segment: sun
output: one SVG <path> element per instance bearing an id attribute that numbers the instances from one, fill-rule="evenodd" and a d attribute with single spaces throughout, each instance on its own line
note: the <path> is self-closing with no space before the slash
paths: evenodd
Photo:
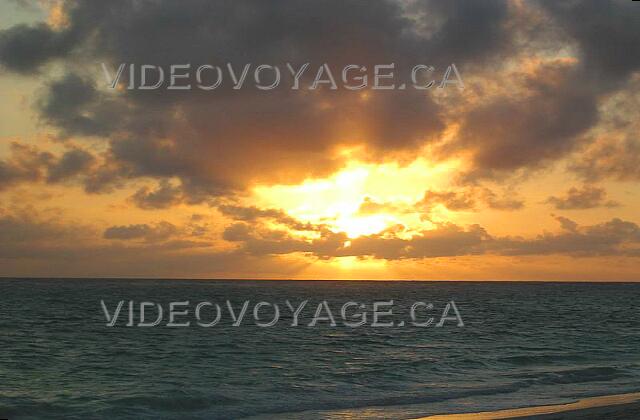
<path id="1" fill-rule="evenodd" d="M 343 232 L 351 239 L 365 235 L 377 234 L 394 225 L 414 226 L 422 224 L 420 218 L 411 214 L 410 206 L 422 198 L 426 186 L 436 187 L 448 182 L 453 165 L 430 165 L 421 158 L 409 165 L 401 166 L 395 163 L 374 164 L 351 161 L 345 168 L 329 177 L 320 179 L 311 179 L 297 185 L 279 185 L 261 186 L 254 188 L 252 199 L 262 207 L 279 208 L 301 221 L 327 225 L 335 232 Z M 379 210 L 374 212 L 363 212 L 362 207 L 366 200 L 381 203 Z"/>
<path id="2" fill-rule="evenodd" d="M 375 234 L 381 232 L 390 226 L 394 224 L 395 218 L 391 215 L 376 215 L 361 217 L 350 215 L 345 215 L 336 220 L 334 224 L 338 231 L 345 232 L 349 238 L 355 238 L 361 236 Z"/>

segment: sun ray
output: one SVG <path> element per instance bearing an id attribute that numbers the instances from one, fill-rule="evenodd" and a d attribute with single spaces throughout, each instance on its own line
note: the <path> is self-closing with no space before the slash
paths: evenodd
<path id="1" fill-rule="evenodd" d="M 359 161 L 352 161 L 342 170 L 327 178 L 308 180 L 298 185 L 277 185 L 256 187 L 252 198 L 262 206 L 280 208 L 292 216 L 306 222 L 327 224 L 333 231 L 346 233 L 350 238 L 379 233 L 392 226 L 402 224 L 411 229 L 430 225 L 429 221 L 422 220 L 416 216 L 416 209 L 412 206 L 420 200 L 426 188 L 440 188 L 448 183 L 457 166 L 457 162 L 448 162 L 436 165 L 430 164 L 423 159 L 419 159 L 408 165 L 400 167 L 397 163 L 381 164 L 363 163 Z M 361 211 L 364 202 L 385 203 L 378 206 L 381 208 L 373 213 Z M 447 211 L 439 211 L 438 218 L 447 218 Z"/>

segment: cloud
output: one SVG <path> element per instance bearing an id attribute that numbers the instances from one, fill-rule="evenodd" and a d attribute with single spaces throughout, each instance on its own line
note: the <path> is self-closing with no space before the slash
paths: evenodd
<path id="1" fill-rule="evenodd" d="M 104 2 L 81 0 L 60 2 L 64 25 L 22 24 L 0 30 L 0 67 L 22 75 L 41 85 L 34 105 L 40 121 L 60 140 L 50 150 L 17 141 L 0 161 L 0 191 L 25 183 L 78 183 L 89 193 L 108 193 L 134 184 L 137 189 L 129 201 L 147 211 L 203 203 L 216 209 L 229 226 L 213 233 L 204 221 L 135 223 L 96 228 L 26 215 L 0 213 L 4 261 L 29 258 L 40 263 L 86 259 L 116 272 L 115 261 L 148 273 L 149 261 L 171 272 L 190 263 L 202 270 L 244 269 L 248 261 L 268 271 L 284 269 L 272 260 L 302 254 L 304 263 L 343 257 L 396 261 L 481 255 L 520 256 L 638 256 L 637 224 L 619 219 L 587 226 L 559 216 L 560 230 L 531 237 L 497 237 L 480 225 L 433 224 L 433 229 L 416 231 L 398 225 L 376 234 L 353 238 L 322 223 L 303 222 L 278 209 L 237 205 L 253 185 L 292 184 L 332 174 L 354 157 L 343 151 L 357 149 L 358 159 L 371 162 L 457 159 L 461 168 L 455 189 L 427 186 L 423 199 L 415 206 L 364 199 L 359 214 L 424 212 L 441 205 L 451 211 L 518 210 L 525 204 L 512 190 L 512 181 L 563 161 L 586 182 L 599 180 L 640 181 L 637 105 L 640 36 L 638 8 L 629 1 L 586 0 L 561 2 L 541 0 L 530 2 L 385 0 L 367 3 L 345 0 L 280 0 L 264 2 L 191 0 L 188 8 L 176 1 Z M 394 62 L 399 76 L 415 64 L 431 64 L 440 72 L 451 63 L 457 64 L 468 89 L 417 91 L 292 90 L 286 86 L 267 93 L 251 87 L 234 90 L 227 84 L 215 91 L 127 90 L 128 74 L 125 70 L 119 90 L 106 89 L 100 62 L 114 69 L 121 63 L 167 65 L 179 63 L 225 65 L 228 61 L 238 70 L 246 63 L 278 64 L 288 78 L 284 63 L 312 63 L 302 82 L 309 83 L 319 65 L 326 62 L 335 70 L 354 63 L 366 66 L 370 77 L 373 65 Z M 561 210 L 613 206 L 603 189 L 587 184 L 550 197 L 547 202 Z M 618 109 L 609 103 L 628 92 Z"/>
<path id="2" fill-rule="evenodd" d="M 235 222 L 228 226 L 224 234 L 232 247 L 221 247 L 208 240 L 196 239 L 189 225 L 175 225 L 164 222 L 114 226 L 102 231 L 92 226 L 79 224 L 30 210 L 0 209 L 0 257 L 6 274 L 18 273 L 36 275 L 90 275 L 203 276 L 222 275 L 273 276 L 292 275 L 315 260 L 331 260 L 342 257 L 396 261 L 423 261 L 470 256 L 534 257 L 551 255 L 578 258 L 613 257 L 633 258 L 632 265 L 640 254 L 640 227 L 635 223 L 616 218 L 594 225 L 581 225 L 562 216 L 555 217 L 562 228 L 554 232 L 546 232 L 527 238 L 492 235 L 479 225 L 460 226 L 450 223 L 437 224 L 431 229 L 410 233 L 403 228 L 392 227 L 380 233 L 349 239 L 345 233 L 319 229 L 316 235 L 305 237 L 294 231 L 266 227 L 258 222 Z"/>
<path id="3" fill-rule="evenodd" d="M 15 72 L 27 74 L 36 72 L 42 65 L 55 58 L 61 58 L 67 55 L 75 44 L 74 33 L 66 31 L 60 32 L 43 23 L 39 23 L 32 26 L 22 24 L 11 27 L 0 32 L 0 63 L 6 68 Z"/>
<path id="4" fill-rule="evenodd" d="M 86 191 L 90 193 L 109 191 L 111 186 L 116 185 L 126 176 L 126 169 L 120 167 L 111 163 L 106 159 L 71 143 L 67 144 L 64 152 L 52 152 L 38 146 L 28 145 L 15 141 L 10 144 L 8 157 L 0 161 L 0 190 L 6 189 L 22 183 L 32 183 L 45 182 L 49 184 L 63 183 L 67 182 L 71 183 L 76 182 L 84 185 Z"/>
<path id="5" fill-rule="evenodd" d="M 126 240 L 143 240 L 147 242 L 162 242 L 174 236 L 179 232 L 176 226 L 168 222 L 162 221 L 153 226 L 146 224 L 139 224 L 115 226 L 111 226 L 105 230 L 103 236 L 105 239 Z"/>
<path id="6" fill-rule="evenodd" d="M 452 191 L 437 191 L 428 190 L 425 193 L 421 203 L 428 211 L 438 204 L 442 205 L 448 209 L 454 211 L 462 211 L 467 210 L 471 211 L 475 210 L 476 203 L 475 198 L 470 190 Z"/>
<path id="7" fill-rule="evenodd" d="M 91 239 L 96 233 L 93 227 L 75 222 L 68 222 L 58 216 L 58 211 L 51 212 L 37 211 L 28 207 L 7 209 L 0 207 L 0 260 L 11 261 L 22 261 L 30 259 L 47 258 L 66 258 L 65 254 L 61 249 L 68 246 L 64 244 L 82 244 Z"/>
<path id="8" fill-rule="evenodd" d="M 637 72 L 621 85 L 621 89 L 602 99 L 601 104 L 602 110 L 598 126 L 589 134 L 590 140 L 587 145 L 572 156 L 568 163 L 568 168 L 586 182 L 594 182 L 604 180 L 610 180 L 627 182 L 640 180 L 640 138 L 638 134 L 640 130 L 640 72 Z"/>
<path id="9" fill-rule="evenodd" d="M 93 167 L 92 170 L 86 173 L 83 181 L 85 192 L 92 194 L 113 192 L 112 191 L 116 188 L 124 186 L 124 182 L 129 176 L 129 168 L 120 165 L 112 161 L 107 156 L 98 164 Z"/>
<path id="10" fill-rule="evenodd" d="M 242 206 L 227 204 L 220 204 L 217 208 L 223 215 L 239 221 L 250 222 L 254 224 L 259 223 L 266 219 L 298 231 L 306 231 L 323 230 L 327 227 L 322 224 L 315 224 L 302 222 L 290 216 L 283 209 L 262 209 L 256 206 Z"/>
<path id="11" fill-rule="evenodd" d="M 48 81 L 37 107 L 43 121 L 58 129 L 61 137 L 85 136 L 102 138 L 108 150 L 105 165 L 87 181 L 87 192 L 110 191 L 135 178 L 178 179 L 183 200 L 196 203 L 241 192 L 254 183 L 295 183 L 311 177 L 323 177 L 344 166 L 346 158 L 336 152 L 344 147 L 364 146 L 366 159 L 379 161 L 419 157 L 426 145 L 439 144 L 450 123 L 460 126 L 456 137 L 441 149 L 444 157 L 462 154 L 469 160 L 467 182 L 485 178 L 503 179 L 525 170 L 543 167 L 567 156 L 591 140 L 586 133 L 599 123 L 601 97 L 620 88 L 638 67 L 637 47 L 640 34 L 632 23 L 638 9 L 624 1 L 538 2 L 517 4 L 501 1 L 381 1 L 364 7 L 357 1 L 334 0 L 323 2 L 282 0 L 268 6 L 253 2 L 215 2 L 196 0 L 187 9 L 170 1 L 148 2 L 142 8 L 133 3 L 78 1 L 62 2 L 66 24 L 56 28 L 45 24 L 19 25 L 0 31 L 0 62 L 6 69 L 22 73 L 44 71 L 51 62 L 68 62 L 61 77 Z M 99 62 L 115 67 L 121 63 L 166 65 L 173 64 L 232 63 L 238 70 L 246 63 L 312 63 L 312 69 L 325 62 L 336 68 L 355 63 L 372 68 L 373 64 L 394 62 L 399 69 L 426 61 L 440 69 L 455 61 L 464 75 L 473 72 L 474 88 L 487 100 L 469 101 L 466 93 L 442 98 L 430 91 L 369 91 L 367 95 L 346 90 L 295 91 L 283 88 L 266 93 L 252 88 L 234 90 L 226 85 L 215 92 L 118 90 L 105 92 Z M 513 88 L 499 94 L 481 85 L 482 79 L 514 78 Z M 547 57 L 537 70 L 521 69 L 522 57 Z M 495 202 L 495 208 L 517 207 L 516 203 Z M 145 207 L 145 197 L 152 191 L 141 191 L 137 202 Z M 592 26 L 602 28 L 604 35 L 593 36 Z M 565 53 L 573 48 L 578 55 L 568 60 Z M 542 25 L 550 29 L 543 34 L 535 29 Z M 302 77 L 306 81 L 313 77 L 311 70 Z M 169 206 L 181 200 L 164 201 Z"/>
<path id="12" fill-rule="evenodd" d="M 584 185 L 581 189 L 574 187 L 570 188 L 565 194 L 566 195 L 560 197 L 552 196 L 547 199 L 546 202 L 553 205 L 556 209 L 563 210 L 588 209 L 600 207 L 616 207 L 621 204 L 611 200 L 607 200 L 607 194 L 605 189 L 589 185 Z"/>
<path id="13" fill-rule="evenodd" d="M 47 182 L 52 183 L 59 182 L 71 178 L 88 170 L 92 165 L 95 160 L 94 156 L 85 150 L 75 148 L 65 152 L 59 159 L 48 168 Z"/>
<path id="14" fill-rule="evenodd" d="M 396 259 L 416 259 L 444 257 L 479 254 L 483 253 L 483 242 L 491 238 L 482 227 L 473 225 L 466 229 L 451 223 L 437 225 L 435 229 L 422 231 L 408 239 L 403 239 L 396 236 L 376 235 L 362 236 L 351 241 L 349 246 L 338 251 L 341 256 L 366 256 L 391 260 Z"/>
<path id="15" fill-rule="evenodd" d="M 181 202 L 182 200 L 182 194 L 181 189 L 171 184 L 170 180 L 161 180 L 158 185 L 158 189 L 152 190 L 146 186 L 142 187 L 135 192 L 131 199 L 138 207 L 149 210 L 154 209 L 161 209 L 170 207 Z"/>
<path id="16" fill-rule="evenodd" d="M 569 168 L 586 181 L 591 182 L 607 179 L 612 179 L 618 181 L 640 181 L 640 142 L 635 131 L 631 133 L 616 133 L 613 128 L 607 136 L 599 139 L 574 158 L 569 164 Z M 634 130 L 630 126 L 629 131 Z"/>
<path id="17" fill-rule="evenodd" d="M 252 235 L 252 231 L 250 225 L 243 223 L 234 223 L 226 228 L 223 233 L 223 239 L 227 241 L 233 242 L 244 241 L 251 239 Z"/>
<path id="18" fill-rule="evenodd" d="M 516 194 L 510 191 L 508 196 L 506 192 L 502 197 L 498 196 L 495 192 L 485 187 L 482 191 L 482 198 L 489 209 L 490 208 L 496 210 L 513 211 L 518 210 L 523 208 L 525 204 L 522 200 L 518 199 Z"/>
<path id="19" fill-rule="evenodd" d="M 475 224 L 467 229 L 451 224 L 443 224 L 432 230 L 420 232 L 407 240 L 396 236 L 392 229 L 379 234 L 368 235 L 350 239 L 342 232 L 322 231 L 318 238 L 309 240 L 290 236 L 288 232 L 275 230 L 250 231 L 247 226 L 235 224 L 228 228 L 225 234 L 236 242 L 242 242 L 239 250 L 254 255 L 274 255 L 296 253 L 304 253 L 323 259 L 352 256 L 391 260 L 433 258 L 451 256 L 470 255 L 482 253 L 483 240 L 489 237 L 483 229 Z"/>
<path id="20" fill-rule="evenodd" d="M 139 239 L 102 240 L 98 228 L 81 224 L 29 209 L 0 209 L 0 264 L 5 276 L 79 277 L 98 277 L 113 276 L 124 277 L 139 276 L 159 278 L 172 276 L 176 278 L 189 276 L 210 277 L 217 275 L 221 277 L 240 276 L 246 277 L 294 275 L 306 264 L 291 261 L 284 263 L 267 257 L 255 258 L 237 252 L 216 249 L 209 241 L 187 239 L 191 231 L 182 226 L 176 226 L 179 232 L 162 241 L 155 240 L 162 229 L 162 223 L 147 225 L 149 227 L 121 226 L 110 230 L 117 236 L 135 237 Z M 144 239 L 150 235 L 155 239 L 150 241 Z"/>
<path id="21" fill-rule="evenodd" d="M 281 89 L 267 93 L 250 88 L 236 91 L 227 86 L 213 93 L 122 90 L 107 92 L 96 85 L 104 82 L 98 63 L 104 62 L 115 67 L 120 63 L 155 64 L 165 66 L 176 63 L 232 63 L 239 69 L 245 63 L 312 63 L 311 69 L 327 61 L 334 69 L 355 63 L 372 68 L 374 64 L 394 62 L 406 71 L 430 56 L 440 72 L 452 62 L 465 64 L 484 60 L 508 48 L 508 5 L 494 0 L 471 5 L 457 1 L 451 3 L 382 1 L 364 7 L 357 1 L 332 0 L 327 2 L 281 0 L 269 6 L 253 2 L 193 1 L 187 9 L 170 1 L 149 2 L 142 8 L 132 3 L 77 1 L 63 3 L 66 25 L 54 28 L 43 24 L 13 27 L 0 32 L 0 62 L 6 69 L 24 73 L 44 71 L 51 62 L 69 62 L 62 77 L 48 81 L 37 107 L 43 121 L 59 129 L 61 137 L 86 136 L 103 138 L 108 146 L 109 163 L 93 176 L 86 190 L 92 192 L 111 191 L 134 177 L 179 178 L 186 198 L 192 201 L 233 194 L 254 182 L 293 182 L 330 173 L 343 166 L 345 158 L 335 152 L 342 146 L 365 145 L 368 159 L 379 161 L 419 153 L 423 145 L 437 140 L 444 129 L 441 106 L 428 94 L 417 91 L 376 91 L 365 97 L 349 90 L 304 92 Z"/>
<path id="22" fill-rule="evenodd" d="M 12 142 L 10 146 L 10 155 L 8 159 L 0 160 L 0 190 L 8 188 L 8 187 L 21 182 L 37 181 L 43 178 L 45 170 L 54 158 L 51 153 L 41 151 L 34 147 L 25 145 L 17 142 Z"/>
<path id="23" fill-rule="evenodd" d="M 481 62 L 490 58 L 496 53 L 504 52 L 512 47 L 508 24 L 510 10 L 508 2 L 497 0 L 491 0 L 479 2 L 469 2 L 462 0 L 443 2 L 436 0 L 411 2 L 410 10 L 420 16 L 417 24 L 427 26 L 423 28 L 430 36 L 430 55 L 451 62 L 460 62 L 477 60 Z M 438 27 L 434 32 L 433 26 Z"/>
<path id="24" fill-rule="evenodd" d="M 461 124 L 458 138 L 449 147 L 470 157 L 470 168 L 466 178 L 471 180 L 502 177 L 506 173 L 525 168 L 537 168 L 566 156 L 578 147 L 586 134 L 598 121 L 598 97 L 570 64 L 558 63 L 544 64 L 533 73 L 525 75 L 519 92 L 510 92 L 480 103 L 460 116 Z"/>
<path id="25" fill-rule="evenodd" d="M 539 2 L 555 21 L 578 45 L 584 68 L 605 84 L 616 84 L 623 80 L 632 72 L 640 68 L 640 46 L 637 41 L 640 37 L 640 29 L 636 23 L 640 13 L 634 4 L 621 0 L 590 0 L 567 2 L 559 2 L 551 0 L 539 0 Z"/>
<path id="26" fill-rule="evenodd" d="M 0 240 L 3 244 L 14 243 L 22 243 L 27 245 L 32 242 L 41 241 L 71 240 L 84 236 L 85 232 L 85 228 L 81 226 L 75 227 L 55 218 L 44 216 L 36 213 L 32 210 L 26 209 L 10 212 L 0 208 Z"/>
<path id="27" fill-rule="evenodd" d="M 60 128 L 65 136 L 74 135 L 105 135 L 110 132 L 112 125 L 117 125 L 118 113 L 108 109 L 110 102 L 97 91 L 92 80 L 70 71 L 61 78 L 48 83 L 47 94 L 37 100 L 37 108 L 41 116 L 47 123 Z"/>
<path id="28" fill-rule="evenodd" d="M 358 209 L 358 214 L 363 215 L 368 215 L 382 213 L 396 213 L 404 211 L 401 207 L 392 203 L 383 203 L 375 201 L 372 197 L 365 197 L 363 201 L 360 205 Z"/>
<path id="29" fill-rule="evenodd" d="M 451 211 L 478 211 L 478 206 L 481 204 L 490 209 L 497 210 L 511 211 L 520 209 L 524 206 L 524 202 L 520 200 L 513 193 L 508 197 L 505 192 L 501 197 L 492 190 L 486 187 L 473 186 L 457 189 L 437 191 L 431 190 L 427 190 L 422 199 L 415 206 L 429 212 L 437 205 L 441 205 Z"/>
<path id="30" fill-rule="evenodd" d="M 640 257 L 640 228 L 637 224 L 617 218 L 596 225 L 582 226 L 567 218 L 556 216 L 562 230 L 555 232 L 546 232 L 530 238 L 506 236 L 493 236 L 480 225 L 475 224 L 464 227 L 451 223 L 435 223 L 434 228 L 408 234 L 404 228 L 391 227 L 379 233 L 350 238 L 343 232 L 335 232 L 326 228 L 318 229 L 318 235 L 310 237 L 299 236 L 300 231 L 269 227 L 255 219 L 229 225 L 222 236 L 236 245 L 236 251 L 255 256 L 292 254 L 299 253 L 321 259 L 348 257 L 368 258 L 390 260 L 413 260 L 474 255 L 521 256 L 562 255 L 576 257 L 614 256 Z"/>
<path id="31" fill-rule="evenodd" d="M 566 218 L 557 217 L 564 231 L 557 233 L 544 233 L 533 239 L 523 239 L 503 238 L 496 241 L 492 247 L 503 255 L 548 255 L 561 254 L 577 257 L 600 256 L 640 256 L 640 227 L 635 223 L 615 218 L 607 222 L 589 226 L 580 226 L 576 223 Z"/>

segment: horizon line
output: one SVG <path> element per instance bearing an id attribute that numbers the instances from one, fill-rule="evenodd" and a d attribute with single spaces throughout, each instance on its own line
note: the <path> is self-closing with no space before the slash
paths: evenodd
<path id="1" fill-rule="evenodd" d="M 46 277 L 42 276 L 6 276 L 0 275 L 0 281 L 3 280 L 128 280 L 151 281 L 230 281 L 279 282 L 408 282 L 419 282 L 424 283 L 429 282 L 476 283 L 583 283 L 602 284 L 617 283 L 615 284 L 628 283 L 633 284 L 640 283 L 640 279 L 634 280 L 565 280 L 559 279 L 555 280 L 535 279 L 522 280 L 512 279 L 508 280 L 492 279 L 480 279 L 476 280 L 470 279 L 363 279 L 319 279 L 311 278 L 305 279 L 283 278 L 202 278 L 176 277 L 129 277 L 119 276 L 89 277 L 73 276 L 69 277 L 57 276 Z"/>

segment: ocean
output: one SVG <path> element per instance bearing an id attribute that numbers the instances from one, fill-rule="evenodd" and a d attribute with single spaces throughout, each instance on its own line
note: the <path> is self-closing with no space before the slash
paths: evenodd
<path id="1" fill-rule="evenodd" d="M 412 418 L 433 414 L 479 411 L 568 402 L 584 397 L 640 391 L 640 284 L 473 282 L 210 281 L 166 280 L 0 279 L 0 418 L 120 418 L 145 419 L 316 418 L 339 419 L 368 418 Z M 155 326 L 140 327 L 140 303 L 147 302 L 144 324 L 159 322 Z M 297 308 L 306 301 L 296 318 L 286 302 Z M 377 324 L 373 322 L 374 303 L 379 301 Z M 244 318 L 238 318 L 246 301 Z"/>

